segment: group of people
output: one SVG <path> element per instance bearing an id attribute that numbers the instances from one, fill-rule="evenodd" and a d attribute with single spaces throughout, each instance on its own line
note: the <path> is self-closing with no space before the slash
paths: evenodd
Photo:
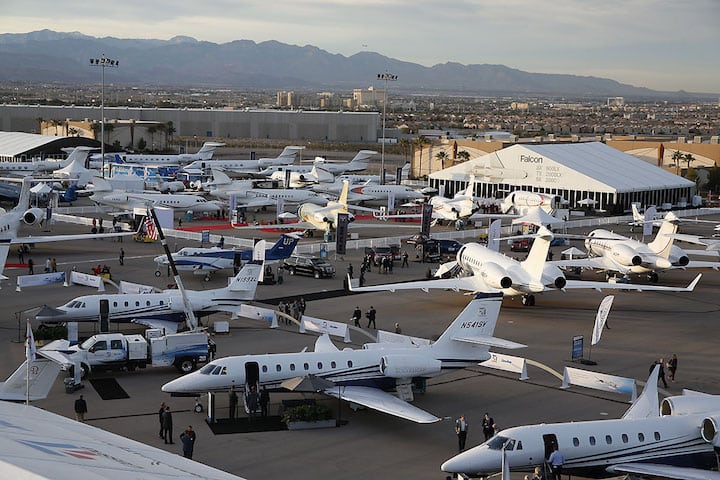
<path id="1" fill-rule="evenodd" d="M 455 421 L 455 431 L 458 438 L 458 448 L 461 453 L 465 448 L 466 441 L 469 428 L 469 424 L 464 414 Z M 493 437 L 497 432 L 497 426 L 495 423 L 493 418 L 486 412 L 483 417 L 481 425 L 485 441 L 487 441 Z"/>
<path id="2" fill-rule="evenodd" d="M 656 365 L 659 365 L 659 371 L 658 380 L 662 381 L 664 388 L 667 388 L 667 381 L 665 375 L 665 368 L 667 367 L 669 374 L 669 378 L 671 382 L 675 382 L 675 377 L 678 365 L 678 361 L 677 354 L 673 354 L 670 359 L 666 363 L 664 358 L 654 361 L 650 366 L 649 371 L 651 374 Z"/>
<path id="3" fill-rule="evenodd" d="M 368 319 L 367 328 L 371 328 L 376 329 L 376 311 L 373 305 L 366 311 L 365 316 Z M 358 306 L 356 306 L 351 318 L 355 327 L 361 328 L 360 321 L 362 317 L 362 312 Z M 396 326 L 399 327 L 398 323 Z"/>
<path id="4" fill-rule="evenodd" d="M 292 300 L 281 300 L 278 306 L 278 311 L 293 318 L 297 320 L 301 319 L 305 312 L 306 306 L 306 302 L 304 297 L 299 297 Z M 291 322 L 287 317 L 283 317 L 286 324 L 290 324 Z"/>
<path id="5" fill-rule="evenodd" d="M 259 393 L 254 385 L 245 394 L 245 402 L 248 411 L 251 418 L 255 416 L 259 410 L 262 417 L 265 418 L 268 416 L 268 407 L 270 399 L 269 393 L 265 387 L 263 387 Z M 237 411 L 238 397 L 233 387 L 231 387 L 228 393 L 229 405 L 229 418 L 233 419 L 236 418 Z"/>
<path id="6" fill-rule="evenodd" d="M 165 444 L 174 444 L 173 437 L 173 422 L 172 413 L 169 405 L 162 401 L 158 412 L 160 429 L 159 432 L 159 437 L 163 439 Z M 192 460 L 194 450 L 194 446 L 197 436 L 192 426 L 188 426 L 180 435 L 180 439 L 182 444 L 183 456 Z"/>

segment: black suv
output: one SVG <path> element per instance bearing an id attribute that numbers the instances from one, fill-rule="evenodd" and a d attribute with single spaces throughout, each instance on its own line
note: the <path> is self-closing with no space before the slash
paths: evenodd
<path id="1" fill-rule="evenodd" d="M 300 274 L 312 276 L 315 278 L 329 278 L 334 276 L 336 272 L 335 267 L 326 260 L 320 257 L 300 256 L 292 256 L 284 260 L 283 268 L 287 270 L 290 275 Z"/>

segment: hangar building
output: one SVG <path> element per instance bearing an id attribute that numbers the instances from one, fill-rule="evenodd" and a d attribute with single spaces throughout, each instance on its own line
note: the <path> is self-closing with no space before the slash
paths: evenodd
<path id="1" fill-rule="evenodd" d="M 100 147 L 100 142 L 95 140 L 82 137 L 48 136 L 18 132 L 6 132 L 0 131 L 0 161 L 7 162 L 12 162 L 29 161 L 34 157 L 49 157 L 64 158 L 68 155 L 61 149 L 70 147 L 83 146 Z"/>
<path id="2" fill-rule="evenodd" d="M 695 194 L 696 184 L 692 182 L 599 142 L 564 144 L 517 144 L 434 173 L 430 175 L 430 185 L 439 189 L 444 188 L 447 197 L 467 187 L 470 175 L 475 175 L 475 196 L 502 198 L 515 189 L 559 195 L 569 202 L 569 208 L 580 208 L 590 200 L 597 209 L 619 214 L 630 210 L 632 202 L 640 202 L 643 206 L 669 204 L 682 206 L 683 202 L 690 202 Z"/>

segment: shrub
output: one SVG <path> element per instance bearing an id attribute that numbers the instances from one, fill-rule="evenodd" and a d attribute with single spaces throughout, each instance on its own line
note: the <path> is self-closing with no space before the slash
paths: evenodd
<path id="1" fill-rule="evenodd" d="M 285 422 L 295 422 L 304 421 L 308 422 L 328 420 L 333 418 L 332 412 L 330 408 L 324 405 L 302 405 L 286 410 L 283 414 L 282 420 Z"/>

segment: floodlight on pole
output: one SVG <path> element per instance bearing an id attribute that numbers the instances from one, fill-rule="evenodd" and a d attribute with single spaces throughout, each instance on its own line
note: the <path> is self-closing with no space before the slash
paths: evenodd
<path id="1" fill-rule="evenodd" d="M 101 68 L 101 150 L 102 172 L 102 177 L 105 178 L 105 153 L 104 144 L 105 140 L 104 135 L 104 87 L 105 83 L 104 78 L 104 72 L 106 67 L 119 68 L 119 61 L 117 60 L 107 58 L 103 53 L 100 58 L 90 58 L 90 66 L 97 66 Z"/>
<path id="2" fill-rule="evenodd" d="M 383 107 L 382 137 L 381 150 L 381 171 L 380 175 L 381 183 L 384 184 L 385 177 L 384 156 L 386 136 L 385 137 L 386 123 L 386 111 L 387 97 L 388 81 L 397 81 L 398 76 L 385 71 L 386 72 L 377 74 L 377 80 L 384 80 L 385 84 L 384 92 Z"/>

